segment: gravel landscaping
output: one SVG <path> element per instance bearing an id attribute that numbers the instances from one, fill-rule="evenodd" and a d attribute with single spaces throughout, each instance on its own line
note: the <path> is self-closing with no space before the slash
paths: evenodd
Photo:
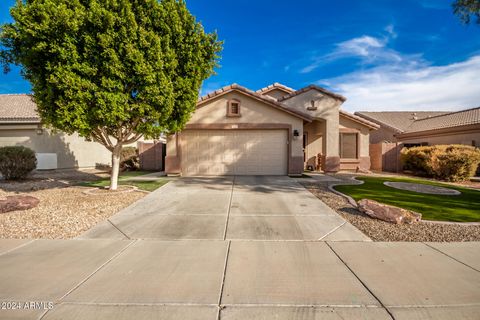
<path id="1" fill-rule="evenodd" d="M 336 182 L 322 181 L 318 181 L 311 179 L 298 179 L 299 182 L 308 190 L 323 201 L 374 241 L 427 241 L 442 242 L 465 241 L 480 241 L 480 225 L 437 224 L 426 222 L 408 225 L 398 225 L 371 218 L 360 212 L 343 197 L 332 192 L 328 189 L 328 185 Z M 335 175 L 335 178 L 343 179 L 347 184 L 352 175 Z"/>
<path id="2" fill-rule="evenodd" d="M 41 200 L 39 205 L 32 209 L 24 211 L 14 211 L 0 214 L 0 238 L 36 238 L 65 239 L 75 237 L 146 195 L 146 192 L 110 192 L 95 196 L 85 194 L 84 191 L 91 188 L 74 186 L 80 182 L 98 180 L 109 175 L 104 172 L 57 171 L 37 173 L 28 180 L 21 182 L 10 182 L 0 181 L 0 199 L 10 195 L 23 194 L 33 196 Z"/>

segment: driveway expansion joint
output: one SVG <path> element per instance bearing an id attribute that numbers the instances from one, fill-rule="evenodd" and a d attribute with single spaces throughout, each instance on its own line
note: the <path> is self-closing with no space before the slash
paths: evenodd
<path id="1" fill-rule="evenodd" d="M 129 240 L 131 240 L 131 238 L 120 229 L 109 219 L 106 220 L 117 230 Z"/>
<path id="2" fill-rule="evenodd" d="M 323 236 L 316 241 L 320 241 L 325 238 L 339 229 L 347 223 L 345 220 L 342 224 L 336 227 Z"/>
<path id="3" fill-rule="evenodd" d="M 477 269 L 463 262 L 448 254 L 440 250 L 439 249 L 432 246 L 425 242 L 421 242 L 425 245 L 430 248 L 435 250 L 440 253 L 462 264 L 478 272 L 480 272 L 480 270 Z"/>
<path id="4" fill-rule="evenodd" d="M 106 261 L 102 264 L 84 279 L 81 281 L 55 302 L 55 304 L 57 304 L 77 289 L 83 284 L 87 281 L 108 264 L 119 256 L 135 243 L 138 241 L 136 240 L 129 240 L 129 242 L 126 246 L 116 253 Z"/>
<path id="5" fill-rule="evenodd" d="M 232 184 L 231 188 L 229 201 L 225 226 L 223 237 L 223 240 L 226 240 L 226 238 L 228 227 L 229 220 L 231 208 L 232 206 L 233 193 L 235 184 L 235 175 L 232 180 Z"/>
<path id="6" fill-rule="evenodd" d="M 33 239 L 29 241 L 27 241 L 27 242 L 14 247 L 4 252 L 0 253 L 0 256 L 4 255 L 11 252 L 28 245 L 34 242 L 39 239 Z"/>
<path id="7" fill-rule="evenodd" d="M 227 268 L 229 255 L 230 253 L 231 241 L 228 241 L 228 243 L 225 258 L 224 266 L 223 271 L 221 284 L 220 289 L 218 302 L 217 307 L 218 307 L 217 320 L 220 320 L 221 313 L 222 307 L 221 303 L 223 295 L 224 288 L 226 275 Z"/>
<path id="8" fill-rule="evenodd" d="M 379 303 L 386 311 L 393 320 L 395 320 L 395 318 L 391 312 L 387 308 L 385 305 L 374 293 L 366 284 L 353 270 L 340 256 L 332 247 L 329 243 L 330 242 L 326 241 L 326 244 L 330 249 L 345 266 L 352 274 L 362 285 Z"/>

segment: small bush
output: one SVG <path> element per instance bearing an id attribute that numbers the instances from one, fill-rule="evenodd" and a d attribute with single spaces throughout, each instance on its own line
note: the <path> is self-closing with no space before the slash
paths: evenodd
<path id="1" fill-rule="evenodd" d="M 462 181 L 467 180 L 474 175 L 480 162 L 480 150 L 474 147 L 463 145 L 438 145 L 434 146 L 427 146 L 408 148 L 403 148 L 401 152 L 401 159 L 404 170 L 409 170 L 418 175 L 422 175 L 448 181 Z"/>
<path id="2" fill-rule="evenodd" d="M 16 180 L 25 179 L 31 171 L 35 169 L 37 164 L 37 160 L 34 151 L 28 148 L 21 146 L 9 146 L 5 147 L 0 147 L 0 172 L 6 180 Z"/>
<path id="3" fill-rule="evenodd" d="M 134 171 L 139 169 L 140 165 L 138 151 L 135 147 L 124 147 L 121 152 L 120 161 L 120 169 L 123 171 Z"/>

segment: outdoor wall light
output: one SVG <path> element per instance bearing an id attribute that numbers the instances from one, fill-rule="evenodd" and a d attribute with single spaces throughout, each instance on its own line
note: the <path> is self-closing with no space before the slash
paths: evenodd
<path id="1" fill-rule="evenodd" d="M 298 139 L 299 135 L 300 135 L 298 130 L 296 128 L 293 132 L 293 135 L 294 139 Z"/>

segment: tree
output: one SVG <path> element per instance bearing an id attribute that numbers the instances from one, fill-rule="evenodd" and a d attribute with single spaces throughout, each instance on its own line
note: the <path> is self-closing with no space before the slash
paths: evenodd
<path id="1" fill-rule="evenodd" d="M 117 185 L 121 147 L 132 143 L 143 137 L 156 138 L 163 132 L 175 132 L 182 129 L 194 110 L 202 82 L 213 74 L 222 45 L 217 39 L 216 33 L 206 33 L 188 10 L 183 0 L 88 0 L 18 0 L 10 12 L 15 22 L 2 25 L 0 40 L 3 48 L 0 52 L 0 59 L 7 73 L 11 64 L 21 65 L 23 76 L 31 82 L 34 100 L 44 124 L 70 134 L 76 132 L 81 136 L 100 143 L 112 152 L 112 169 L 110 189 L 115 190 Z"/>
<path id="2" fill-rule="evenodd" d="M 476 17 L 476 23 L 480 25 L 480 0 L 457 0 L 452 4 L 454 13 L 458 16 L 463 23 L 468 24 L 470 23 L 472 17 Z"/>

